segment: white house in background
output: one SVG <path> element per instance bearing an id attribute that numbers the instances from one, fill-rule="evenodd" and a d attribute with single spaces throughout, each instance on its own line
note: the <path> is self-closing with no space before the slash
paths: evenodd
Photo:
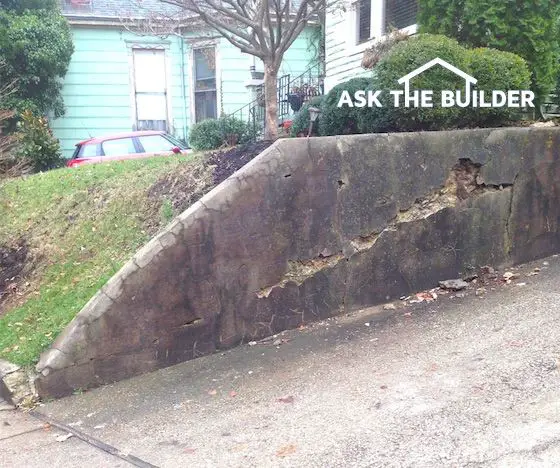
<path id="1" fill-rule="evenodd" d="M 335 85 L 351 78 L 367 74 L 372 72 L 361 67 L 361 63 L 364 50 L 370 47 L 377 41 L 382 40 L 392 28 L 397 28 L 412 34 L 417 31 L 416 19 L 418 10 L 418 0 L 351 0 L 350 3 L 343 3 L 344 7 L 339 6 L 327 13 L 325 25 L 325 92 L 329 91 Z"/>

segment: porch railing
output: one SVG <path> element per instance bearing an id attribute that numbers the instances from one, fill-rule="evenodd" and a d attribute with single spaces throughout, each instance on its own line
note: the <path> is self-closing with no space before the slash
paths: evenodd
<path id="1" fill-rule="evenodd" d="M 292 78 L 290 74 L 282 75 L 277 82 L 277 93 L 278 125 L 281 125 L 298 111 L 300 107 L 314 97 L 324 94 L 323 75 L 323 69 L 321 63 L 311 67 L 302 74 Z M 264 90 L 261 84 L 257 91 L 257 98 L 242 107 L 236 111 L 227 115 L 244 121 L 248 123 L 256 139 L 260 139 L 264 136 L 265 119 Z"/>

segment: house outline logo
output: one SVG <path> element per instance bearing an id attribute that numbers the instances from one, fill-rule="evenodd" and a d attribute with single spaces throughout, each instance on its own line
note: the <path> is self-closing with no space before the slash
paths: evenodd
<path id="1" fill-rule="evenodd" d="M 453 107 L 494 108 L 534 108 L 535 93 L 531 90 L 518 90 L 514 89 L 500 90 L 477 89 L 478 80 L 443 59 L 437 57 L 396 80 L 400 86 L 404 85 L 404 89 L 366 89 L 354 91 L 353 95 L 347 90 L 343 90 L 338 101 L 337 107 L 380 107 L 389 106 L 396 107 L 432 108 L 438 105 L 443 108 Z M 440 66 L 465 80 L 465 90 L 440 90 L 439 103 L 434 101 L 436 91 L 427 89 L 416 89 L 411 93 L 410 81 L 417 76 L 437 65 Z M 381 100 L 383 94 L 390 94 L 394 100 L 389 99 Z"/>
<path id="2" fill-rule="evenodd" d="M 471 86 L 477 84 L 478 80 L 470 75 L 469 75 L 446 61 L 436 56 L 436 58 L 419 67 L 401 78 L 397 81 L 400 85 L 404 84 L 404 92 L 405 96 L 410 95 L 410 80 L 415 77 L 423 73 L 436 65 L 438 65 L 465 79 L 465 90 L 467 95 L 470 95 L 471 91 Z"/>

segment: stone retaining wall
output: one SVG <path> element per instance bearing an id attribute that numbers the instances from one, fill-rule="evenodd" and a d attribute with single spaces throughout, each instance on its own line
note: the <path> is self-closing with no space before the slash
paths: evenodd
<path id="1" fill-rule="evenodd" d="M 560 252 L 560 131 L 553 129 L 514 129 L 388 134 L 280 140 L 188 209 L 145 246 L 90 301 L 42 357 L 38 365 L 37 390 L 41 396 L 61 396 L 75 389 L 108 383 L 260 338 L 305 323 L 396 298 L 413 291 L 435 286 L 440 281 L 485 264 L 499 265 L 517 263 Z"/>

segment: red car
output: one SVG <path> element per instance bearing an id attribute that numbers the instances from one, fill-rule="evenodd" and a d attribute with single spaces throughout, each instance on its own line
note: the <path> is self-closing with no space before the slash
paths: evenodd
<path id="1" fill-rule="evenodd" d="M 74 167 L 85 164 L 100 163 L 118 160 L 136 159 L 156 156 L 157 155 L 187 154 L 188 150 L 180 141 L 162 131 L 136 131 L 125 133 L 111 135 L 89 139 L 76 144 L 76 149 L 72 157 L 67 163 L 67 167 Z"/>

